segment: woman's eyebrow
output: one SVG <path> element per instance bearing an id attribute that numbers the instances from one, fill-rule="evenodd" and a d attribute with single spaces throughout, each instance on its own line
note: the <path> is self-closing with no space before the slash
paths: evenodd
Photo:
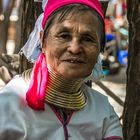
<path id="1" fill-rule="evenodd" d="M 71 30 L 72 29 L 67 27 L 63 27 L 59 29 L 58 32 L 59 33 L 66 32 L 70 32 Z"/>
<path id="2" fill-rule="evenodd" d="M 87 35 L 94 35 L 96 34 L 91 31 L 83 31 L 82 34 Z"/>
<path id="3" fill-rule="evenodd" d="M 88 31 L 84 31 L 80 34 L 83 35 L 85 35 L 90 36 L 95 38 L 96 36 L 97 38 L 97 33 L 96 32 Z"/>

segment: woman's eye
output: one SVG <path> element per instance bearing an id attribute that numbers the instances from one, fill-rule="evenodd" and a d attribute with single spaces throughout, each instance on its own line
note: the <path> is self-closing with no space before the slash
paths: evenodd
<path id="1" fill-rule="evenodd" d="M 95 39 L 93 37 L 87 36 L 83 36 L 81 40 L 83 41 L 90 42 L 95 42 Z"/>
<path id="2" fill-rule="evenodd" d="M 72 38 L 71 37 L 69 34 L 60 34 L 59 36 L 60 38 L 68 40 Z"/>

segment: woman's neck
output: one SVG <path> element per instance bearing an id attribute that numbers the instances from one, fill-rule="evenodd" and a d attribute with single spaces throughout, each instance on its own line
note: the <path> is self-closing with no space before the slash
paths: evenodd
<path id="1" fill-rule="evenodd" d="M 70 94 L 77 92 L 78 92 L 78 91 L 80 88 L 83 82 L 83 80 L 68 80 L 64 78 L 64 77 L 59 74 L 56 73 L 56 72 L 49 70 L 48 86 L 56 90 L 57 91 L 64 92 Z"/>
<path id="2" fill-rule="evenodd" d="M 45 101 L 49 103 L 50 104 L 54 105 L 58 107 L 64 108 L 72 110 L 78 110 L 82 108 L 86 105 L 86 98 L 82 90 L 81 89 L 81 85 L 82 87 L 83 80 L 68 80 L 64 78 L 60 75 L 53 71 L 50 71 L 49 69 L 49 75 L 47 84 L 46 91 Z"/>

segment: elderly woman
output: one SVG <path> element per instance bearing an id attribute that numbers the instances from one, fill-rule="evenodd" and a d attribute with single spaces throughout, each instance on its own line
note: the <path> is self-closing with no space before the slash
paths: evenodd
<path id="1" fill-rule="evenodd" d="M 20 76 L 15 77 L 1 92 L 0 97 L 0 140 L 56 140 L 122 140 L 122 130 L 117 116 L 105 96 L 85 85 L 84 80 L 90 76 L 95 65 L 100 51 L 103 50 L 104 36 L 104 19 L 102 10 L 98 0 L 48 0 L 44 12 L 44 16 L 42 22 L 42 26 L 43 30 L 40 34 L 42 52 L 39 56 L 34 65 L 33 70 L 27 70 Z"/>

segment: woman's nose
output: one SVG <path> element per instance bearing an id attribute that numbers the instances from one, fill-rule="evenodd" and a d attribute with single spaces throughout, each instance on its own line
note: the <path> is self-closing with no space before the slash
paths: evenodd
<path id="1" fill-rule="evenodd" d="M 73 39 L 69 42 L 69 44 L 68 51 L 74 54 L 76 54 L 81 53 L 82 49 L 82 47 L 79 40 L 75 38 Z"/>

